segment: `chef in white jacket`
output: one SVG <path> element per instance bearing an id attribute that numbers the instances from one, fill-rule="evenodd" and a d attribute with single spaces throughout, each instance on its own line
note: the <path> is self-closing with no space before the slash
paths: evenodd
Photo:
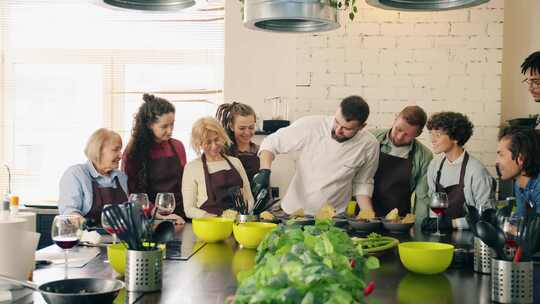
<path id="1" fill-rule="evenodd" d="M 378 166 L 379 145 L 376 139 L 371 133 L 364 129 L 369 113 L 369 106 L 360 96 L 349 96 L 342 101 L 334 116 L 311 116 L 300 118 L 287 128 L 283 128 L 265 138 L 260 147 L 259 154 L 261 161 L 261 169 L 254 178 L 252 188 L 255 196 L 261 189 L 267 188 L 269 184 L 272 161 L 277 154 L 299 152 L 299 158 L 296 164 L 296 170 L 288 189 L 281 203 L 282 208 L 288 215 L 303 207 L 305 214 L 314 215 L 325 203 L 330 203 L 340 212 L 344 211 L 350 199 L 353 195 L 361 209 L 373 209 L 369 199 L 372 195 L 373 189 L 373 178 Z"/>

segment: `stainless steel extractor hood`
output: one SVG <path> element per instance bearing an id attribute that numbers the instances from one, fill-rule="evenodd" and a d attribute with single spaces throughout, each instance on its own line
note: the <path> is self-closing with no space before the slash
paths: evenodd
<path id="1" fill-rule="evenodd" d="M 479 5 L 490 1 L 488 0 L 366 0 L 367 3 L 373 6 L 385 9 L 400 10 L 423 11 L 435 11 L 457 9 L 470 7 Z"/>
<path id="2" fill-rule="evenodd" d="M 152 11 L 175 11 L 191 7 L 191 6 L 195 5 L 195 0 L 103 0 L 103 2 L 109 5 L 116 7 L 127 9 L 139 10 Z"/>
<path id="3" fill-rule="evenodd" d="M 337 9 L 329 5 L 327 1 L 315 0 L 244 0 L 244 25 L 250 29 L 280 32 L 302 33 L 327 31 L 339 28 Z"/>

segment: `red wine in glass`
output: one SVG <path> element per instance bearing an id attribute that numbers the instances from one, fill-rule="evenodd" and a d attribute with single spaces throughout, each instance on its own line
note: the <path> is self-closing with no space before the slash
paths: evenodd
<path id="1" fill-rule="evenodd" d="M 161 216 L 168 216 L 172 214 L 173 213 L 173 209 L 166 209 L 160 208 L 158 211 Z"/>
<path id="2" fill-rule="evenodd" d="M 431 210 L 438 216 L 440 216 L 444 214 L 447 207 L 431 207 Z"/>
<path id="3" fill-rule="evenodd" d="M 58 237 L 53 239 L 54 243 L 63 249 L 70 249 L 77 245 L 79 242 L 79 238 L 75 237 Z"/>
<path id="4" fill-rule="evenodd" d="M 152 213 L 152 211 L 154 206 L 151 204 L 146 204 L 148 205 L 143 205 L 142 208 L 143 213 L 146 218 L 150 218 Z"/>

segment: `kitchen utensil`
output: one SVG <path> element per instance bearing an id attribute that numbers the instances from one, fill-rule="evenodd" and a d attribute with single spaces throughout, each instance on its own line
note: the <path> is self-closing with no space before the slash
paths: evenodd
<path id="1" fill-rule="evenodd" d="M 268 196 L 269 192 L 268 189 L 264 188 L 258 193 L 254 204 L 253 211 L 251 212 L 256 215 L 261 213 L 265 208 L 265 206 L 268 200 Z"/>
<path id="2" fill-rule="evenodd" d="M 204 241 L 209 243 L 222 241 L 226 239 L 231 235 L 233 227 L 234 219 L 229 218 L 213 217 L 208 217 L 206 218 L 194 218 L 192 222 L 192 226 L 194 234 L 200 239 Z"/>
<path id="3" fill-rule="evenodd" d="M 453 257 L 454 245 L 434 242 L 405 242 L 399 244 L 398 247 L 400 259 L 404 266 L 410 271 L 423 274 L 436 274 L 445 271 L 449 266 Z"/>
<path id="4" fill-rule="evenodd" d="M 466 212 L 466 216 L 465 217 L 467 221 L 470 228 L 474 235 L 477 235 L 476 228 L 476 224 L 480 218 L 479 213 L 475 206 L 470 205 L 468 204 L 464 204 Z"/>
<path id="5" fill-rule="evenodd" d="M 508 199 L 507 197 L 507 203 L 504 207 L 497 209 L 496 214 L 497 221 L 497 225 L 498 227 L 502 227 L 504 223 L 504 218 L 509 217 L 515 204 L 515 199 L 509 197 Z"/>
<path id="6" fill-rule="evenodd" d="M 241 189 L 239 186 L 233 186 L 228 189 L 228 193 L 231 200 L 233 204 L 232 205 L 234 210 L 241 214 L 248 214 L 249 210 L 248 206 L 245 200 L 244 199 Z M 266 190 L 267 191 L 268 190 L 264 189 L 260 191 Z"/>
<path id="7" fill-rule="evenodd" d="M 476 229 L 479 237 L 483 242 L 495 251 L 499 259 L 508 260 L 506 253 L 504 251 L 504 247 L 506 240 L 504 233 L 501 229 L 496 228 L 489 223 L 482 221 L 478 221 L 476 225 Z"/>
<path id="8" fill-rule="evenodd" d="M 139 230 L 135 221 L 134 216 L 135 218 L 134 211 L 134 204 L 130 202 L 129 202 L 124 203 L 124 204 L 126 212 L 126 220 L 128 225 L 128 229 L 131 233 L 134 239 L 134 244 L 136 244 L 136 250 L 141 250 L 141 241 L 139 235 Z"/>
<path id="9" fill-rule="evenodd" d="M 166 243 L 174 238 L 174 225 L 172 222 L 168 221 L 164 221 L 160 223 L 159 223 L 153 233 L 152 238 L 152 242 L 155 243 L 165 244 Z"/>
<path id="10" fill-rule="evenodd" d="M 407 223 L 395 222 L 383 219 L 382 221 L 383 227 L 387 230 L 392 233 L 408 233 L 411 228 L 414 224 L 414 222 L 412 223 Z"/>
<path id="11" fill-rule="evenodd" d="M 487 222 L 495 226 L 497 226 L 497 219 L 496 212 L 497 210 L 493 208 L 484 209 L 480 217 L 480 220 Z"/>
<path id="12" fill-rule="evenodd" d="M 259 217 L 258 215 L 242 214 L 238 214 L 236 217 L 236 222 L 240 223 L 249 222 L 255 222 L 259 221 Z"/>
<path id="13" fill-rule="evenodd" d="M 49 282 L 38 286 L 31 282 L 17 280 L 0 274 L 0 279 L 7 282 L 39 292 L 44 298 L 46 303 L 53 304 L 74 304 L 113 303 L 119 292 L 125 286 L 122 281 L 111 279 L 85 278 L 73 279 L 67 279 Z"/>
<path id="14" fill-rule="evenodd" d="M 128 230 L 127 221 L 118 205 L 114 204 L 112 205 L 108 205 L 103 208 L 103 212 L 107 220 L 120 239 L 127 244 L 129 249 L 134 250 L 138 248 L 136 241 L 133 236 L 133 231 Z"/>
<path id="15" fill-rule="evenodd" d="M 259 244 L 266 236 L 269 232 L 278 225 L 272 223 L 252 222 L 247 222 L 245 223 L 239 223 L 233 225 L 233 233 L 236 240 L 245 248 L 256 248 Z"/>

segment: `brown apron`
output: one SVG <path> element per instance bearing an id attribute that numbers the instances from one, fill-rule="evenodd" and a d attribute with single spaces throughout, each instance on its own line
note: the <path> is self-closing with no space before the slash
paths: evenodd
<path id="1" fill-rule="evenodd" d="M 181 191 L 181 182 L 184 170 L 174 145 L 169 142 L 173 151 L 173 156 L 150 159 L 148 167 L 148 194 L 150 202 L 154 202 L 158 193 L 173 193 L 174 195 L 176 205 L 175 208 L 174 213 L 186 219 Z"/>
<path id="2" fill-rule="evenodd" d="M 92 184 L 93 200 L 91 208 L 89 212 L 85 216 L 85 217 L 93 220 L 95 224 L 101 226 L 101 215 L 103 207 L 108 204 L 120 204 L 128 201 L 128 197 L 120 185 L 117 177 L 115 177 L 116 188 L 110 187 L 99 187 L 96 181 L 92 178 Z"/>
<path id="3" fill-rule="evenodd" d="M 374 179 L 373 207 L 377 217 L 383 217 L 394 208 L 398 208 L 400 216 L 404 216 L 411 211 L 411 193 L 410 189 L 412 170 L 412 163 L 409 158 L 403 158 L 380 152 L 379 157 L 379 164 Z"/>
<path id="4" fill-rule="evenodd" d="M 461 167 L 459 183 L 455 185 L 444 187 L 440 184 L 441 173 L 446 157 L 442 161 L 437 174 L 435 186 L 437 192 L 445 192 L 448 197 L 449 205 L 445 213 L 448 217 L 452 219 L 464 217 L 465 215 L 464 205 L 466 201 L 464 191 L 464 179 L 466 168 L 469 158 L 468 152 L 463 152 L 465 153 L 463 161 Z"/>
<path id="5" fill-rule="evenodd" d="M 235 149 L 235 153 L 236 157 L 240 160 L 246 172 L 250 184 L 252 184 L 253 178 L 255 174 L 259 172 L 260 166 L 260 160 L 257 154 L 252 152 L 241 152 Z"/>
<path id="6" fill-rule="evenodd" d="M 230 170 L 223 170 L 210 174 L 208 168 L 206 157 L 203 153 L 202 157 L 203 167 L 205 177 L 206 189 L 208 198 L 206 202 L 202 204 L 200 208 L 212 214 L 221 215 L 225 209 L 232 207 L 232 203 L 230 202 L 228 190 L 232 187 L 235 186 L 243 187 L 243 181 L 240 175 L 236 169 L 228 159 L 227 157 L 223 156 L 231 168 Z"/>

